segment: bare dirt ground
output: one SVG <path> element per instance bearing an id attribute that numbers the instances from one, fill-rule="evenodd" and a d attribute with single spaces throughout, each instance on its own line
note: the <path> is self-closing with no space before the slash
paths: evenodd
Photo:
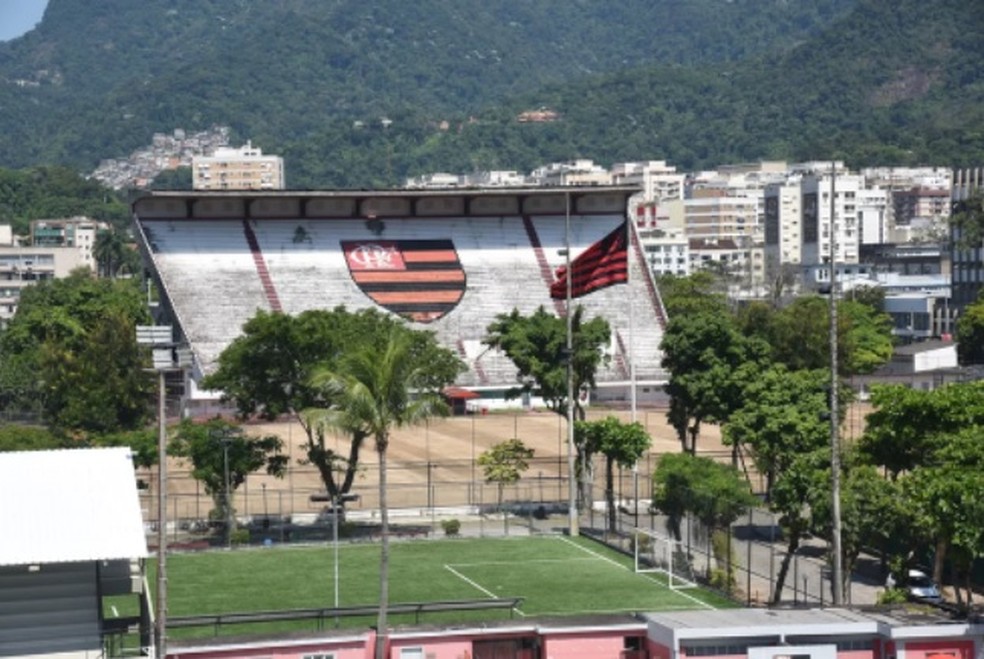
<path id="1" fill-rule="evenodd" d="M 481 470 L 474 460 L 496 443 L 516 437 L 535 450 L 535 457 L 513 497 L 532 500 L 561 500 L 566 496 L 567 452 L 566 420 L 547 410 L 496 412 L 429 420 L 425 425 L 395 430 L 387 453 L 390 500 L 392 507 L 458 506 L 494 500 L 494 490 L 483 482 Z M 236 511 L 243 515 L 291 515 L 316 513 L 325 506 L 308 500 L 311 494 L 324 489 L 320 477 L 310 465 L 304 464 L 306 436 L 297 422 L 249 424 L 246 431 L 252 435 L 275 434 L 282 439 L 292 467 L 282 480 L 262 473 L 252 474 L 236 492 Z M 189 474 L 189 465 L 173 460 L 169 462 L 169 516 L 198 519 L 206 517 L 213 504 Z M 665 408 L 638 409 L 636 418 L 652 436 L 652 448 L 639 464 L 639 481 L 647 484 L 660 455 L 681 450 L 675 432 L 667 422 Z M 360 470 L 353 489 L 363 498 L 353 507 L 371 509 L 377 505 L 378 458 L 371 440 L 367 440 L 360 455 Z M 698 443 L 698 453 L 730 462 L 730 448 L 722 444 L 719 427 L 704 423 Z M 861 432 L 867 408 L 858 404 L 844 418 L 844 437 L 855 437 Z M 632 420 L 630 411 L 592 408 L 588 412 L 589 421 L 613 414 L 624 421 Z M 348 440 L 339 436 L 332 439 L 336 450 L 347 455 Z M 154 510 L 152 491 L 144 493 L 146 511 Z M 144 479 L 153 483 L 153 475 L 147 474 Z"/>

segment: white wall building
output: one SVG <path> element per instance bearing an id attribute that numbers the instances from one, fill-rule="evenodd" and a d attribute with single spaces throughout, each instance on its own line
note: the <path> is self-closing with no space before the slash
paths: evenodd
<path id="1" fill-rule="evenodd" d="M 273 190 L 284 189 L 286 185 L 283 159 L 279 156 L 263 155 L 260 148 L 254 147 L 249 140 L 243 148 L 218 147 L 211 156 L 196 156 L 192 158 L 192 172 L 193 190 Z"/>
<path id="2" fill-rule="evenodd" d="M 685 174 L 676 172 L 675 166 L 667 165 L 666 161 L 646 161 L 642 162 L 633 162 L 615 163 L 612 167 L 611 175 L 613 184 L 620 185 L 639 185 L 642 189 L 642 194 L 645 201 L 662 202 L 673 200 L 683 200 L 684 194 Z"/>
<path id="3" fill-rule="evenodd" d="M 803 246 L 802 259 L 805 264 L 829 263 L 832 231 L 835 242 L 834 260 L 838 263 L 857 263 L 859 258 L 860 226 L 858 215 L 858 194 L 864 187 L 861 176 L 846 174 L 838 174 L 835 181 L 828 172 L 804 175 L 802 182 L 802 207 L 801 211 Z M 833 206 L 834 218 L 831 222 L 831 189 L 834 193 Z"/>

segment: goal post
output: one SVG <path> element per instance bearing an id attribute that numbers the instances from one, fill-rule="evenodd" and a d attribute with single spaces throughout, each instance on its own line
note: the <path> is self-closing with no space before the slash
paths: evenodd
<path id="1" fill-rule="evenodd" d="M 648 529 L 634 528 L 633 536 L 634 569 L 636 573 L 657 573 L 665 575 L 669 588 L 675 590 L 699 587 L 695 579 L 693 566 L 685 547 L 682 543 L 666 535 Z"/>

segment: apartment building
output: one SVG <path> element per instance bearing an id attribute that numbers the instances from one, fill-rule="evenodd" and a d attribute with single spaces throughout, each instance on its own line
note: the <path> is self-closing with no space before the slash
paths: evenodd
<path id="1" fill-rule="evenodd" d="M 834 263 L 858 264 L 860 240 L 860 224 L 858 214 L 859 192 L 864 189 L 863 177 L 845 173 L 833 177 L 830 172 L 805 174 L 801 182 L 802 198 L 802 262 L 806 264 L 829 263 L 831 253 L 831 239 L 834 239 Z"/>
<path id="2" fill-rule="evenodd" d="M 612 175 L 608 170 L 589 159 L 578 159 L 572 161 L 548 164 L 533 171 L 529 178 L 530 184 L 541 186 L 574 186 L 597 185 L 612 185 Z"/>
<path id="3" fill-rule="evenodd" d="M 75 247 L 24 246 L 2 245 L 0 249 L 0 326 L 5 326 L 14 316 L 23 289 L 40 281 L 66 277 L 75 269 L 84 266 L 82 258 L 83 252 Z"/>
<path id="4" fill-rule="evenodd" d="M 638 185 L 642 191 L 642 196 L 645 201 L 658 203 L 673 200 L 683 200 L 686 175 L 677 172 L 675 166 L 667 165 L 666 161 L 654 161 L 614 163 L 611 171 L 612 183 L 618 185 Z"/>
<path id="5" fill-rule="evenodd" d="M 984 283 L 984 241 L 973 244 L 969 244 L 962 234 L 959 228 L 950 224 L 952 281 L 952 305 L 960 310 L 976 301 Z M 959 205 L 971 197 L 984 192 L 984 168 L 956 171 L 953 189 L 953 200 L 955 205 Z"/>
<path id="6" fill-rule="evenodd" d="M 100 231 L 108 229 L 108 224 L 85 217 L 74 217 L 63 219 L 38 219 L 30 222 L 30 243 L 35 247 L 71 247 L 77 249 L 80 254 L 80 265 L 96 270 L 96 260 L 93 254 L 93 250 L 97 235 Z"/>
<path id="7" fill-rule="evenodd" d="M 193 189 L 198 190 L 273 190 L 284 189 L 286 185 L 285 180 L 283 159 L 279 156 L 263 155 L 262 150 L 254 146 L 248 141 L 244 147 L 239 148 L 219 147 L 209 156 L 195 156 L 192 160 L 192 169 Z"/>

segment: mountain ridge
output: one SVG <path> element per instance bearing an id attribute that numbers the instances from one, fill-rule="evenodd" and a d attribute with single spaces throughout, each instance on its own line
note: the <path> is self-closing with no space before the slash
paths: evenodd
<path id="1" fill-rule="evenodd" d="M 664 158 L 685 169 L 766 157 L 812 159 L 839 156 L 857 162 L 960 164 L 984 160 L 981 132 L 982 78 L 976 53 L 984 52 L 982 9 L 956 1 L 883 3 L 876 0 L 826 0 L 803 10 L 803 3 L 710 0 L 564 4 L 566 13 L 551 12 L 544 3 L 487 2 L 421 3 L 290 0 L 171 0 L 159 3 L 133 3 L 126 0 L 52 0 L 39 29 L 0 47 L 0 122 L 0 165 L 18 167 L 52 160 L 90 169 L 99 158 L 120 156 L 149 141 L 151 133 L 227 124 L 239 138 L 285 156 L 289 180 L 303 187 L 372 187 L 398 184 L 405 176 L 434 171 L 467 171 L 478 168 L 528 169 L 551 160 L 587 157 L 602 161 Z M 542 106 L 558 111 L 562 120 L 549 124 L 517 124 L 517 113 Z M 394 121 L 385 131 L 376 124 L 383 115 Z"/>

